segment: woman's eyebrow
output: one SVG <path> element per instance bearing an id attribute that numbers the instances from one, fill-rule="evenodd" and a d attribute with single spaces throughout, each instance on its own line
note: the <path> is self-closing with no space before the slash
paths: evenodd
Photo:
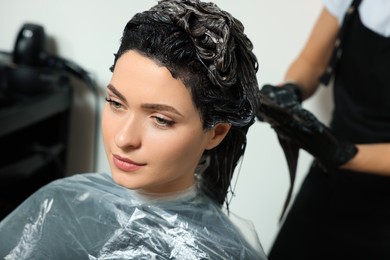
<path id="1" fill-rule="evenodd" d="M 160 111 L 164 111 L 171 112 L 183 117 L 183 116 L 178 110 L 171 106 L 165 104 L 161 104 L 145 103 L 146 104 L 141 104 L 141 106 L 143 109 Z M 126 100 L 125 96 L 118 91 L 112 84 L 108 84 L 107 89 L 108 89 L 120 99 L 126 102 Z"/>
<path id="2" fill-rule="evenodd" d="M 108 89 L 120 99 L 124 101 L 126 101 L 126 100 L 125 96 L 118 91 L 112 84 L 108 84 L 107 89 Z"/>
<path id="3" fill-rule="evenodd" d="M 177 110 L 173 107 L 168 105 L 162 104 L 154 104 L 144 103 L 146 104 L 141 104 L 141 107 L 144 109 L 150 110 L 163 111 L 171 112 L 183 117 L 183 115 Z"/>

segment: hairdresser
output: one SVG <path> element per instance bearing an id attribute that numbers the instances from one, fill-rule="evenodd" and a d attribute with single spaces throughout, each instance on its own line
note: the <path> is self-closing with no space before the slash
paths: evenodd
<path id="1" fill-rule="evenodd" d="M 279 117 L 268 111 L 263 112 L 272 119 L 271 124 L 280 139 L 307 151 L 314 157 L 313 163 L 283 223 L 269 254 L 270 260 L 355 259 L 373 260 L 390 259 L 390 13 L 390 1 L 383 0 L 367 1 L 323 0 L 324 7 L 302 51 L 288 69 L 283 83 L 277 86 L 267 85 L 262 88 L 262 93 L 274 102 L 275 106 L 289 113 Z M 333 88 L 334 109 L 329 127 L 301 106 L 301 102 L 311 97 L 322 84 Z"/>

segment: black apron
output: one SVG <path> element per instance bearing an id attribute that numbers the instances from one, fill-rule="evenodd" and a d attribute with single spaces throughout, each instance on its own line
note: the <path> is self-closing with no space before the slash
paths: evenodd
<path id="1" fill-rule="evenodd" d="M 360 173 L 342 170 L 331 172 L 325 172 L 314 162 L 285 220 L 270 252 L 269 260 L 298 260 L 341 259 L 345 260 L 354 259 L 375 260 L 390 259 L 390 177 L 384 177 L 367 173 Z M 343 37 L 342 55 L 335 68 L 334 95 L 335 105 L 331 127 L 336 134 L 345 139 L 357 143 L 371 143 L 390 142 L 390 39 L 382 36 L 365 27 L 362 23 L 357 13 L 349 22 L 348 29 Z"/>

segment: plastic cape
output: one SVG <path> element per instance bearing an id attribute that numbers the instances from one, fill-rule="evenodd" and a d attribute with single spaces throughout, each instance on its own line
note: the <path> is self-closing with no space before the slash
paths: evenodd
<path id="1" fill-rule="evenodd" d="M 257 237 L 250 243 L 217 204 L 203 194 L 195 187 L 179 193 L 167 194 L 162 198 L 155 198 L 151 195 L 132 191 L 115 184 L 109 174 L 80 174 L 55 181 L 38 190 L 0 223 L 0 259 L 149 259 L 178 259 L 182 260 L 209 259 L 266 259 Z"/>

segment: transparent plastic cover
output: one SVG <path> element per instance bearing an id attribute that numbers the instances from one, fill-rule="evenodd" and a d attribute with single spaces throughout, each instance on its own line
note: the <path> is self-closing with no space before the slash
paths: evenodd
<path id="1" fill-rule="evenodd" d="M 190 260 L 201 259 L 266 259 L 253 227 L 247 222 L 240 220 L 240 225 L 233 224 L 229 216 L 222 211 L 220 207 L 194 187 L 180 193 L 166 194 L 162 198 L 129 190 L 114 183 L 109 174 L 81 174 L 55 181 L 40 189 L 4 219 L 0 223 L 0 259 L 171 259 Z M 246 231 L 242 232 L 242 225 L 246 226 Z"/>

